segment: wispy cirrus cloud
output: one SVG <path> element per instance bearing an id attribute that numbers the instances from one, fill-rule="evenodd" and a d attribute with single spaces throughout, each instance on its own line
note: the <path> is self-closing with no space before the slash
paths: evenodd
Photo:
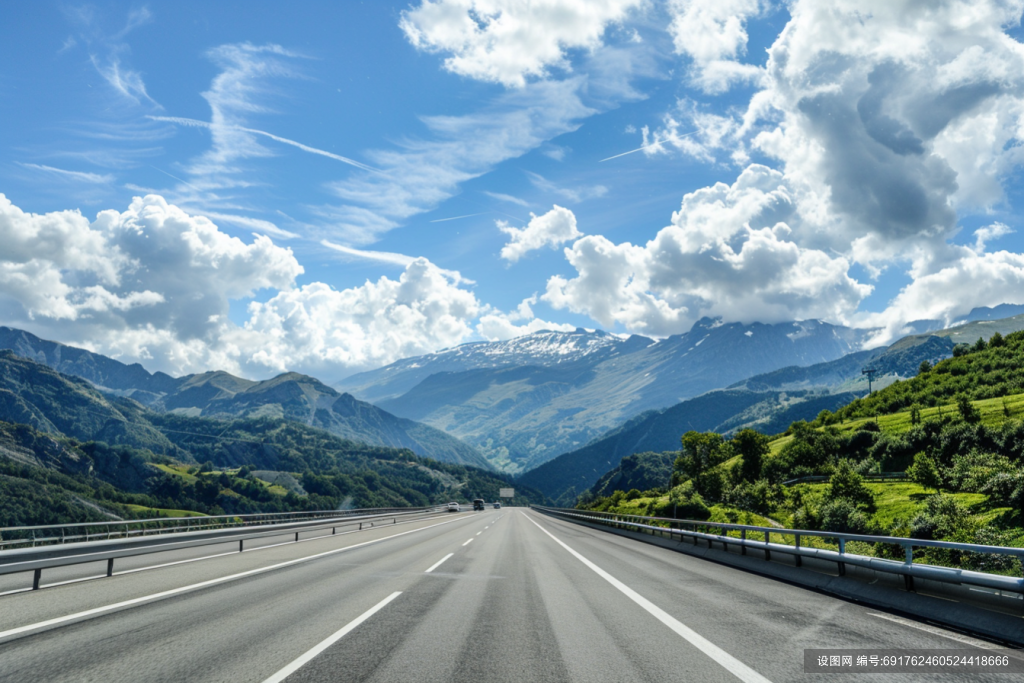
<path id="1" fill-rule="evenodd" d="M 405 268 L 422 258 L 393 252 L 356 249 L 335 243 L 328 240 L 320 240 L 322 245 L 334 251 L 354 259 L 375 261 Z M 456 284 L 476 284 L 473 280 L 466 279 L 457 271 L 437 268 L 438 272 L 442 273 Z"/>
<path id="2" fill-rule="evenodd" d="M 527 208 L 530 206 L 529 202 L 517 197 L 508 194 L 486 191 L 484 191 L 484 194 L 494 199 L 501 201 L 515 204 Z"/>
<path id="3" fill-rule="evenodd" d="M 533 172 L 526 172 L 530 182 L 537 188 L 543 191 L 557 195 L 573 203 L 577 203 L 604 196 L 608 193 L 608 188 L 602 185 L 567 187 L 560 186 L 541 175 Z"/>
<path id="4" fill-rule="evenodd" d="M 264 131 L 243 126 L 221 124 L 221 126 L 242 132 L 266 137 L 280 143 L 298 148 L 306 152 L 330 158 L 363 170 L 380 173 L 379 170 L 350 158 L 320 149 Z M 167 122 L 192 127 L 212 129 L 216 128 L 218 124 L 183 117 L 163 116 L 152 115 L 147 117 L 153 120 Z"/>
<path id="5" fill-rule="evenodd" d="M 142 73 L 127 63 L 131 50 L 126 38 L 135 30 L 152 22 L 154 18 L 152 12 L 145 6 L 130 11 L 122 28 L 111 34 L 102 28 L 94 8 L 86 6 L 76 8 L 67 8 L 66 12 L 78 27 L 78 36 L 69 36 L 57 54 L 62 54 L 71 50 L 81 42 L 89 54 L 89 59 L 95 70 L 120 97 L 137 105 L 145 105 L 160 108 L 159 104 L 147 92 Z"/>
<path id="6" fill-rule="evenodd" d="M 108 184 L 115 181 L 115 177 L 111 174 L 100 174 L 89 172 L 75 171 L 63 169 L 46 165 L 40 164 L 21 162 L 15 162 L 20 166 L 30 169 L 43 172 L 55 176 L 68 180 L 79 182 L 95 184 Z"/>

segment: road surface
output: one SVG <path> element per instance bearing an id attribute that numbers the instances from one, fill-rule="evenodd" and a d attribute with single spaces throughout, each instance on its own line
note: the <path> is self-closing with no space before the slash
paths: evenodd
<path id="1" fill-rule="evenodd" d="M 575 525 L 517 507 L 446 515 L 352 533 L 237 552 L 206 550 L 217 556 L 200 560 L 194 551 L 149 564 L 180 563 L 148 569 L 140 558 L 127 574 L 0 595 L 0 680 L 6 682 L 212 681 L 515 683 L 531 682 L 773 682 L 831 680 L 824 675 L 802 673 L 805 648 L 909 648 L 954 649 L 980 643 L 958 634 L 631 539 Z M 870 675 L 873 681 L 1008 680 L 1005 675 Z"/>

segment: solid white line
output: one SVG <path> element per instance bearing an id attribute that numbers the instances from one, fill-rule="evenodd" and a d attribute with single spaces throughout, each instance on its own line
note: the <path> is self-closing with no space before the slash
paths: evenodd
<path id="1" fill-rule="evenodd" d="M 633 601 L 694 646 L 713 659 L 735 676 L 746 683 L 771 683 L 769 680 L 688 627 L 664 611 L 558 539 L 527 515 L 526 518 L 571 554 Z"/>
<path id="2" fill-rule="evenodd" d="M 999 645 L 946 630 L 938 627 L 922 624 L 906 619 L 886 614 L 874 613 L 868 612 L 869 616 L 880 618 L 946 638 L 976 647 L 986 649 L 1002 649 Z"/>
<path id="3" fill-rule="evenodd" d="M 444 557 L 429 568 L 423 573 L 431 573 L 439 566 L 454 555 L 454 553 L 450 553 Z"/>
<path id="4" fill-rule="evenodd" d="M 475 539 L 473 538 L 471 538 L 464 543 L 461 545 L 464 547 L 470 543 Z"/>
<path id="5" fill-rule="evenodd" d="M 279 683 L 306 664 L 357 627 L 400 595 L 402 591 L 396 591 L 379 603 L 365 612 L 338 631 L 314 647 L 285 667 L 264 681 L 264 683 Z"/>
<path id="6" fill-rule="evenodd" d="M 164 591 L 100 607 L 0 632 L 0 642 L 11 636 L 19 635 L 23 633 L 109 612 L 139 604 L 152 601 L 270 571 L 361 547 L 458 521 L 458 519 L 452 519 L 447 521 L 352 545 L 243 572 Z"/>

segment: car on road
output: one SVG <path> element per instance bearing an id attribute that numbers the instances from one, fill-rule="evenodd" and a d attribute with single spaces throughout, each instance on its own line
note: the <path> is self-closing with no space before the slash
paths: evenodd
<path id="1" fill-rule="evenodd" d="M 447 512 L 460 512 L 461 510 L 460 504 L 457 502 L 449 502 L 447 506 Z"/>
<path id="2" fill-rule="evenodd" d="M 477 510 L 481 511 L 485 509 L 485 503 L 483 499 L 475 499 L 473 502 L 473 508 L 476 512 Z"/>
<path id="3" fill-rule="evenodd" d="M 500 509 L 501 507 L 501 506 L 500 502 L 494 502 L 493 504 L 493 508 L 496 509 Z"/>

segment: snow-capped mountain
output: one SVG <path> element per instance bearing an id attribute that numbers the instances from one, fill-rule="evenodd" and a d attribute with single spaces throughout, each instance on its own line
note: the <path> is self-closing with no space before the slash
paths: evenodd
<path id="1" fill-rule="evenodd" d="M 770 325 L 730 323 L 704 317 L 686 333 L 657 341 L 636 335 L 625 339 L 607 333 L 580 329 L 570 333 L 540 332 L 507 341 L 473 343 L 410 359 L 346 379 L 336 386 L 393 413 L 442 429 L 477 447 L 497 466 L 513 473 L 530 469 L 563 452 L 575 449 L 645 410 L 665 408 L 683 400 L 755 375 L 784 367 L 825 362 L 859 349 L 872 331 L 847 328 L 813 320 Z"/>
<path id="2" fill-rule="evenodd" d="M 527 366 L 552 367 L 571 364 L 585 359 L 594 362 L 653 344 L 654 340 L 638 336 L 625 338 L 602 331 L 578 328 L 571 332 L 543 330 L 508 340 L 493 342 L 471 342 L 422 356 L 400 360 L 385 367 L 351 376 L 335 384 L 338 389 L 358 396 L 363 400 L 382 401 L 399 397 L 428 377 L 438 372 L 459 372 L 478 369 Z"/>

